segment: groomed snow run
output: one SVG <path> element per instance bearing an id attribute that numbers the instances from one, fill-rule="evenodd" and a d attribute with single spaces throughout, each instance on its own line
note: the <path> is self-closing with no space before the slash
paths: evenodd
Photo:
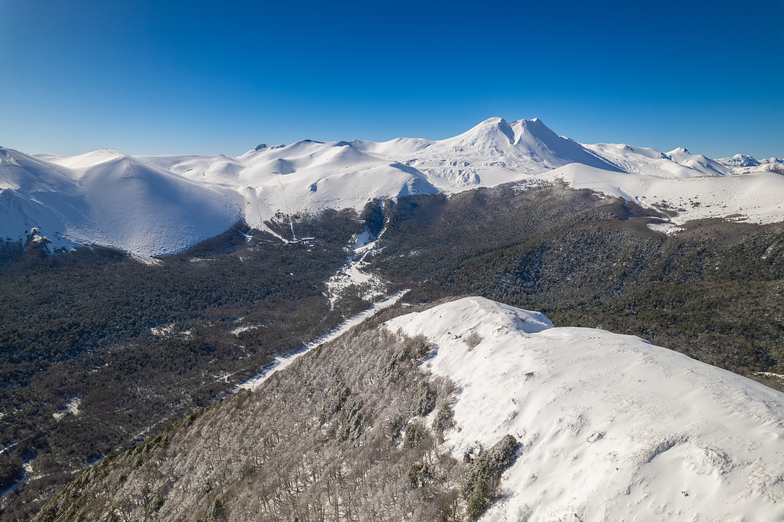
<path id="1" fill-rule="evenodd" d="M 451 377 L 458 385 L 453 410 L 457 428 L 447 431 L 446 444 L 456 458 L 479 447 L 489 448 L 507 434 L 512 434 L 522 443 L 518 458 L 502 477 L 500 497 L 482 517 L 483 521 L 621 521 L 761 521 L 784 520 L 784 395 L 760 384 L 633 337 L 587 328 L 554 328 L 545 316 L 473 296 L 392 320 L 386 327 L 412 335 L 423 334 L 434 342 L 437 350 L 425 368 L 435 374 Z M 473 350 L 462 339 L 474 331 L 483 338 Z"/>

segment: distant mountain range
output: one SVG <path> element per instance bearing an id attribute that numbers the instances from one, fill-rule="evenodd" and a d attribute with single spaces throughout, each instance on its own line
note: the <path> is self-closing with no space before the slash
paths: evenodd
<path id="1" fill-rule="evenodd" d="M 439 141 L 403 137 L 386 142 L 359 141 L 322 143 L 306 139 L 287 146 L 260 145 L 238 157 L 194 155 L 133 157 L 108 149 L 68 158 L 47 154 L 31 155 L 0 147 L 0 239 L 13 242 L 44 241 L 51 251 L 92 244 L 117 248 L 142 258 L 179 252 L 242 221 L 254 228 L 271 231 L 264 223 L 278 214 L 315 213 L 328 209 L 361 208 L 371 199 L 395 198 L 413 194 L 450 193 L 508 183 L 532 184 L 564 182 L 575 188 L 586 188 L 633 201 L 644 207 L 670 208 L 671 221 L 662 224 L 662 232 L 691 219 L 720 216 L 766 224 L 784 219 L 784 159 L 759 160 L 742 155 L 716 160 L 679 148 L 667 153 L 647 148 L 610 144 L 585 145 L 555 134 L 540 119 L 511 121 L 492 117 L 459 136 Z"/>

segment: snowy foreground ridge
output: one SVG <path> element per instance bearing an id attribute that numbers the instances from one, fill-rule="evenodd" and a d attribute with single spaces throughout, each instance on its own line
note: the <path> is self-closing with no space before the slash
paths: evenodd
<path id="1" fill-rule="evenodd" d="M 743 378 L 633 337 L 588 328 L 555 328 L 545 316 L 476 297 L 445 304 L 424 312 L 402 316 L 387 323 L 388 329 L 427 336 L 437 346 L 437 353 L 426 363 L 433 374 L 450 376 L 458 385 L 453 415 L 459 429 L 450 430 L 446 442 L 457 458 L 479 447 L 488 448 L 510 432 L 522 443 L 517 460 L 501 479 L 502 497 L 481 519 L 494 521 L 517 520 L 544 521 L 628 520 L 759 521 L 784 520 L 784 394 Z M 483 341 L 472 350 L 463 340 L 474 331 Z"/>
<path id="2" fill-rule="evenodd" d="M 736 219 L 765 223 L 784 220 L 784 159 L 757 160 L 742 154 L 716 161 L 678 148 L 666 154 L 653 149 L 611 144 L 584 145 L 555 134 L 538 119 L 509 122 L 493 117 L 460 135 L 440 141 L 400 138 L 381 143 L 360 140 L 325 143 L 305 140 L 286 146 L 260 145 L 240 156 L 196 155 L 132 157 L 110 149 L 69 157 L 40 154 L 34 156 L 0 146 L 0 240 L 48 240 L 52 249 L 91 244 L 115 247 L 143 257 L 182 251 L 201 240 L 219 234 L 241 219 L 258 230 L 277 213 L 318 212 L 326 209 L 361 208 L 372 198 L 384 199 L 424 193 L 450 193 L 513 182 L 528 184 L 563 182 L 636 202 L 645 207 L 666 206 L 679 212 L 662 231 L 692 219 L 732 216 Z"/>

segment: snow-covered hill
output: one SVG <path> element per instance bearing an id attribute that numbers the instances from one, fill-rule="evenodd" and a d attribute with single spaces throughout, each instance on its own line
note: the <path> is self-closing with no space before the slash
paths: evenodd
<path id="1" fill-rule="evenodd" d="M 240 199 L 235 191 L 215 185 L 200 184 L 115 151 L 99 151 L 70 158 L 36 158 L 8 149 L 0 150 L 0 238 L 13 241 L 25 241 L 29 235 L 34 240 L 48 239 L 51 249 L 68 248 L 81 244 L 95 244 L 118 248 L 142 257 L 179 251 L 187 248 L 199 241 L 225 231 L 241 217 Z"/>
<path id="2" fill-rule="evenodd" d="M 621 196 L 645 206 L 666 205 L 678 211 L 670 226 L 696 218 L 729 216 L 761 223 L 784 220 L 780 203 L 784 198 L 784 161 L 774 158 L 761 161 L 742 155 L 715 161 L 680 148 L 668 153 L 625 145 L 583 145 L 555 134 L 538 119 L 509 122 L 493 117 L 460 135 L 440 141 L 400 138 L 383 143 L 360 141 L 324 143 L 306 140 L 286 146 L 259 146 L 234 159 L 223 155 L 132 157 L 113 151 L 99 151 L 73 157 L 46 155 L 31 156 L 9 149 L 0 149 L 0 238 L 23 242 L 30 234 L 49 240 L 52 248 L 69 248 L 79 244 L 97 244 L 116 247 L 145 257 L 178 251 L 221 232 L 240 219 L 261 230 L 276 213 L 317 212 L 329 208 L 362 208 L 368 200 L 424 193 L 448 193 L 511 182 L 532 183 L 562 180 L 576 187 L 594 189 L 613 196 Z"/>
<path id="3" fill-rule="evenodd" d="M 456 458 L 491 446 L 508 433 L 522 442 L 518 459 L 502 477 L 501 498 L 481 519 L 491 521 L 514 520 L 546 521 L 553 520 L 732 520 L 763 521 L 784 519 L 784 395 L 762 385 L 636 338 L 594 329 L 556 328 L 542 315 L 479 298 L 467 298 L 414 314 L 399 317 L 386 324 L 393 331 L 400 329 L 410 335 L 423 334 L 436 343 L 436 352 L 425 369 L 454 379 L 458 387 L 453 408 L 456 427 L 448 432 L 446 443 Z M 475 332 L 482 340 L 474 349 L 464 341 Z"/>

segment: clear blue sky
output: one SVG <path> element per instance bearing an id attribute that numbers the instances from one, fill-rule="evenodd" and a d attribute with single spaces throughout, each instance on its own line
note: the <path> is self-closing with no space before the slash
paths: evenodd
<path id="1" fill-rule="evenodd" d="M 326 141 L 360 139 L 381 141 L 401 136 L 441 139 L 458 134 L 489 117 L 541 119 L 555 132 L 585 143 L 622 142 L 667 151 L 679 146 L 716 158 L 743 152 L 757 157 L 784 156 L 784 4 L 783 0 L 645 1 L 491 1 L 467 3 L 435 1 L 356 2 L 103 0 L 0 0 L 0 145 L 30 153 L 47 152 L 71 155 L 109 147 L 131 154 L 217 153 L 236 156 L 259 143 L 287 143 L 306 138 Z"/>

